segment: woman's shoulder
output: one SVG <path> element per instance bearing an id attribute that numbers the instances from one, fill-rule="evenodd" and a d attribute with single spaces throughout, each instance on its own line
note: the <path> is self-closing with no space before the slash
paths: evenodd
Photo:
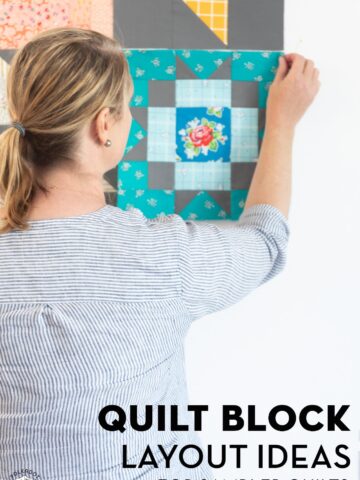
<path id="1" fill-rule="evenodd" d="M 127 227 L 132 231 L 136 231 L 136 238 L 139 245 L 141 244 L 152 245 L 150 250 L 154 251 L 157 247 L 164 251 L 176 248 L 179 239 L 179 235 L 184 229 L 185 220 L 179 215 L 174 213 L 170 214 L 162 214 L 155 216 L 146 216 L 142 210 L 133 206 L 129 206 L 126 210 L 113 206 L 109 206 L 103 222 L 104 227 L 104 231 L 107 231 L 107 226 L 112 225 L 111 231 L 121 236 L 126 235 L 129 231 Z"/>
<path id="2" fill-rule="evenodd" d="M 110 214 L 108 217 L 116 219 L 122 219 L 144 225 L 153 229 L 155 227 L 164 228 L 177 225 L 184 222 L 181 216 L 175 213 L 169 214 L 162 213 L 155 216 L 146 216 L 141 209 L 130 205 L 127 209 L 122 209 L 115 206 L 110 205 L 108 206 Z"/>

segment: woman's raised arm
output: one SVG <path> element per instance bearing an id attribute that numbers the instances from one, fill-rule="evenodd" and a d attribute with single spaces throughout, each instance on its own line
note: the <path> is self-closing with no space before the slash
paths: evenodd
<path id="1" fill-rule="evenodd" d="M 270 88 L 267 105 L 265 132 L 259 157 L 248 194 L 245 209 L 256 204 L 269 204 L 275 206 L 287 217 L 289 212 L 291 188 L 291 173 L 292 149 L 295 127 L 298 122 L 315 98 L 320 86 L 318 69 L 314 67 L 314 62 L 298 54 L 288 54 L 279 58 L 279 65 L 275 79 Z"/>

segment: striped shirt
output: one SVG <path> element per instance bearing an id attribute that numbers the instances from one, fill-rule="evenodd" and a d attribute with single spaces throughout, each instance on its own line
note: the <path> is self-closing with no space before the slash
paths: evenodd
<path id="1" fill-rule="evenodd" d="M 223 227 L 210 223 L 185 221 L 177 213 L 148 220 L 139 209 L 123 210 L 109 204 L 94 212 L 72 217 L 30 221 L 29 231 L 12 231 L 0 236 L 0 479 L 7 479 L 15 472 L 27 469 L 37 473 L 42 480 L 152 480 L 173 478 L 212 479 L 214 474 L 207 464 L 207 451 L 193 427 L 193 414 L 186 409 L 189 405 L 184 362 L 184 339 L 193 320 L 236 304 L 246 295 L 278 274 L 285 265 L 289 231 L 288 219 L 271 204 L 258 204 L 247 208 L 236 223 Z M 155 427 L 139 433 L 128 426 L 124 433 L 102 429 L 98 419 L 99 412 L 107 405 L 118 405 L 127 412 L 131 404 L 139 407 L 139 424 L 144 418 L 145 405 L 179 405 L 179 422 L 189 425 L 189 431 L 160 431 Z M 196 468 L 185 468 L 179 460 L 181 446 L 196 444 L 204 451 L 204 461 Z M 149 465 L 131 468 L 124 466 L 124 444 L 127 448 L 127 464 L 138 465 L 149 445 L 159 468 Z M 168 469 L 157 445 L 169 452 L 173 445 L 178 445 Z M 196 463 L 198 456 L 195 450 L 187 450 L 183 456 L 188 464 Z M 107 415 L 108 424 L 118 417 L 116 413 Z"/>

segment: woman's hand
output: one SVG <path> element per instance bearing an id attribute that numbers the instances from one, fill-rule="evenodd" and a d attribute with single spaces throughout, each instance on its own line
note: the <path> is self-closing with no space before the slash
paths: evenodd
<path id="1" fill-rule="evenodd" d="M 319 71 L 315 66 L 313 61 L 295 53 L 279 56 L 279 64 L 276 76 L 270 87 L 267 103 L 266 122 L 268 127 L 273 128 L 278 127 L 285 130 L 293 130 L 298 122 L 312 103 L 319 90 L 321 84 L 319 80 Z"/>

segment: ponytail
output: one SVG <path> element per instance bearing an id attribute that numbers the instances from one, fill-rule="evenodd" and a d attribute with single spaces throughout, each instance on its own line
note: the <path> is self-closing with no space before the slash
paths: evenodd
<path id="1" fill-rule="evenodd" d="M 34 177 L 32 169 L 23 156 L 22 151 L 23 143 L 26 142 L 26 138 L 21 136 L 20 132 L 15 128 L 7 128 L 0 136 L 0 196 L 3 213 L 0 220 L 0 233 L 4 233 L 17 228 L 25 231 L 27 227 L 23 220 L 27 212 L 33 196 L 34 184 Z"/>

